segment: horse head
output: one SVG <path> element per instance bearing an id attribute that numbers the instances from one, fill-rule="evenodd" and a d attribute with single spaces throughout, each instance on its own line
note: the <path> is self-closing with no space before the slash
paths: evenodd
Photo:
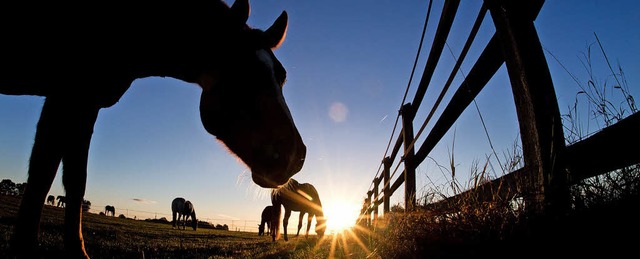
<path id="1" fill-rule="evenodd" d="M 197 230 L 198 222 L 195 216 L 195 211 L 192 215 L 192 228 L 195 232 Z"/>
<path id="2" fill-rule="evenodd" d="M 191 226 L 195 232 L 197 230 L 198 222 L 196 215 L 195 209 L 193 204 L 189 201 L 185 201 L 183 209 L 183 216 L 185 221 L 189 218 L 191 218 Z"/>
<path id="3" fill-rule="evenodd" d="M 225 49 L 221 57 L 215 57 L 223 61 L 218 66 L 202 73 L 195 80 L 203 89 L 200 104 L 201 120 L 205 129 L 223 143 L 226 147 L 249 167 L 254 182 L 261 187 L 274 188 L 286 183 L 289 178 L 301 170 L 306 156 L 306 148 L 298 131 L 284 98 L 282 89 L 286 79 L 286 71 L 273 52 L 284 40 L 288 24 L 287 12 L 283 12 L 267 30 L 253 29 L 245 24 L 249 14 L 249 3 L 245 0 L 237 0 L 229 9 L 238 30 L 225 39 Z"/>
<path id="4" fill-rule="evenodd" d="M 258 224 L 258 235 L 260 236 L 264 235 L 264 228 L 265 228 L 264 224 Z"/>
<path id="5" fill-rule="evenodd" d="M 315 231 L 320 238 L 322 238 L 323 237 L 326 230 L 326 220 L 324 216 L 316 215 L 316 220 Z"/>

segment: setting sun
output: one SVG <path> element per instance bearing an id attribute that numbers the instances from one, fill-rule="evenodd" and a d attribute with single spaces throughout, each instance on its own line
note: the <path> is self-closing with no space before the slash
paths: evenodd
<path id="1" fill-rule="evenodd" d="M 335 232 L 339 232 L 354 226 L 358 217 L 359 211 L 361 204 L 351 204 L 345 201 L 341 200 L 333 200 L 327 202 L 323 204 L 323 208 L 327 222 L 327 232 L 330 233 Z"/>

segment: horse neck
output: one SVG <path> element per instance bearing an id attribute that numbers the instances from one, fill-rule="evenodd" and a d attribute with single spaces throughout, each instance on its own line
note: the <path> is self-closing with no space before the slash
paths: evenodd
<path id="1" fill-rule="evenodd" d="M 262 218 L 261 221 L 260 225 L 259 226 L 260 229 L 264 229 L 265 225 L 265 224 L 267 221 L 267 219 L 266 218 Z"/>
<path id="2" fill-rule="evenodd" d="M 322 205 L 321 202 L 319 195 L 316 189 L 313 185 L 306 183 L 308 184 L 303 184 L 301 188 L 306 194 L 310 196 L 312 200 L 315 204 L 320 206 Z"/>
<path id="3" fill-rule="evenodd" d="M 317 216 L 324 217 L 321 200 L 317 191 L 312 185 L 309 185 L 309 194 L 312 198 L 313 199 L 313 203 L 317 205 L 317 208 L 313 208 L 314 214 Z"/>
<path id="4" fill-rule="evenodd" d="M 232 26 L 228 5 L 222 1 L 202 1 L 197 3 L 199 6 L 189 5 L 189 10 L 182 10 L 174 5 L 157 2 L 152 6 L 147 5 L 133 6 L 103 6 L 99 12 L 77 12 L 75 8 L 55 8 L 55 13 L 43 8 L 44 12 L 34 11 L 31 4 L 25 4 L 12 9 L 15 14 L 25 20 L 46 21 L 15 30 L 14 24 L 8 21 L 0 24 L 4 37 L 12 39 L 8 48 L 13 52 L 1 51 L 4 62 L 11 63 L 34 59 L 44 67 L 53 70 L 52 75 L 64 74 L 71 71 L 74 76 L 85 75 L 91 79 L 95 75 L 111 78 L 116 75 L 124 75 L 123 81 L 154 76 L 174 78 L 189 82 L 194 82 L 193 69 L 212 62 L 216 62 L 216 58 L 234 44 L 225 41 L 234 38 L 231 32 L 238 32 L 241 28 Z M 69 64 L 83 64 L 70 68 L 66 66 L 58 70 L 57 62 L 61 59 L 67 60 Z M 56 32 L 56 41 L 43 41 L 40 35 L 49 35 L 52 30 Z M 79 45 L 92 52 L 78 52 Z M 116 17 L 117 23 L 110 22 Z M 58 19 L 64 16 L 68 19 Z M 127 82 L 117 82 L 123 84 Z"/>

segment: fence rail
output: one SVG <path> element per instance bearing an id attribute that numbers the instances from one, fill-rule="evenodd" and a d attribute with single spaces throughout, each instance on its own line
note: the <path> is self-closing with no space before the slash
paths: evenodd
<path id="1" fill-rule="evenodd" d="M 498 70 L 505 63 L 510 80 L 518 117 L 524 162 L 523 167 L 475 188 L 427 205 L 432 209 L 454 210 L 452 205 L 472 195 L 477 198 L 491 200 L 497 197 L 508 200 L 518 197 L 523 198 L 530 212 L 548 214 L 561 213 L 569 208 L 569 186 L 590 177 L 640 163 L 640 157 L 637 153 L 624 151 L 621 146 L 638 146 L 640 142 L 640 113 L 633 114 L 622 120 L 579 142 L 566 146 L 560 114 L 551 77 L 537 33 L 533 23 L 543 5 L 543 0 L 512 1 L 506 0 L 485 0 L 450 76 L 441 93 L 418 132 L 414 134 L 414 118 L 427 90 L 450 31 L 460 0 L 446 0 L 444 5 L 423 74 L 413 102 L 404 104 L 401 109 L 402 129 L 391 150 L 391 154 L 382 159 L 382 172 L 373 179 L 372 187 L 367 193 L 358 224 L 369 224 L 378 217 L 379 205 L 383 205 L 384 214 L 390 211 L 390 197 L 404 184 L 405 211 L 413 210 L 416 203 L 415 170 L 425 159 Z M 489 12 L 496 30 L 464 80 L 459 86 L 420 146 L 414 146 L 447 91 L 469 48 L 487 11 Z M 395 173 L 402 165 L 403 169 L 401 174 L 393 180 Z M 402 147 L 403 156 L 396 161 Z"/>

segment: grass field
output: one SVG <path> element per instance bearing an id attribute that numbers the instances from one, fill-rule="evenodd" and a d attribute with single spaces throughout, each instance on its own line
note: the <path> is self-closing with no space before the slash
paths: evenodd
<path id="1" fill-rule="evenodd" d="M 376 221 L 372 226 L 359 226 L 337 235 L 299 237 L 289 236 L 287 243 L 281 238 L 274 243 L 269 236 L 259 236 L 254 232 L 243 232 L 201 228 L 196 231 L 175 229 L 167 222 L 154 222 L 106 216 L 92 213 L 85 213 L 83 219 L 83 233 L 88 254 L 93 258 L 305 258 L 505 258 L 636 258 L 638 253 L 637 247 L 640 225 L 635 208 L 640 202 L 640 166 L 634 166 L 629 170 L 603 175 L 584 183 L 573 192 L 573 209 L 565 215 L 556 217 L 532 216 L 516 212 L 509 202 L 476 203 L 472 198 L 454 206 L 459 209 L 457 213 L 444 214 L 419 208 L 411 213 L 392 212 Z M 62 235 L 64 209 L 45 205 L 41 222 L 41 234 L 38 252 L 43 258 L 63 258 Z M 9 258 L 9 243 L 21 197 L 0 195 L 0 258 Z"/>
<path id="2" fill-rule="evenodd" d="M 254 232 L 241 232 L 199 228 L 198 231 L 173 229 L 170 224 L 150 222 L 141 220 L 125 219 L 86 212 L 83 217 L 83 233 L 88 254 L 93 258 L 332 258 L 363 258 L 367 256 L 353 239 L 345 239 L 340 236 L 326 236 L 321 240 L 315 235 L 295 237 L 291 235 L 286 243 L 282 238 L 273 243 L 270 236 L 259 236 Z M 40 251 L 45 258 L 62 258 L 62 232 L 64 209 L 45 205 L 41 224 Z M 0 258 L 8 258 L 8 245 L 20 200 L 17 196 L 0 196 Z"/>

